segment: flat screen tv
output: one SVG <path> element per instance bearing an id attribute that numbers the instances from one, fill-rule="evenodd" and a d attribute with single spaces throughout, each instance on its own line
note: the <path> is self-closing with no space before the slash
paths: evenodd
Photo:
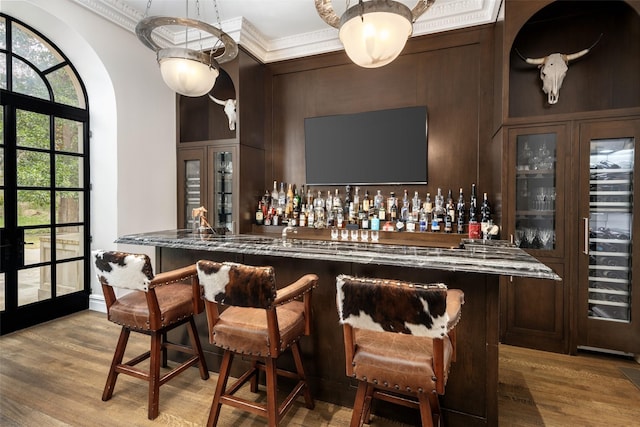
<path id="1" fill-rule="evenodd" d="M 306 185 L 423 184 L 427 184 L 427 106 L 419 106 L 359 113 L 306 118 L 304 122 L 305 137 Z"/>

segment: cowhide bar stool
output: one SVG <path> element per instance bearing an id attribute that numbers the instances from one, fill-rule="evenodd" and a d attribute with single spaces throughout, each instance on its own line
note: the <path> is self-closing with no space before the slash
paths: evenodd
<path id="1" fill-rule="evenodd" d="M 222 404 L 228 405 L 268 418 L 268 426 L 276 426 L 298 396 L 303 395 L 307 409 L 313 409 L 314 403 L 304 373 L 299 342 L 301 336 L 310 334 L 312 289 L 316 286 L 318 278 L 315 274 L 308 274 L 282 289 L 276 290 L 275 274 L 273 267 L 255 267 L 232 263 L 219 263 L 211 261 L 198 261 L 197 266 L 200 283 L 204 288 L 205 304 L 209 328 L 209 338 L 212 343 L 224 349 L 218 380 L 207 425 L 216 426 Z M 266 373 L 266 404 L 257 403 L 234 395 L 246 381 L 251 381 L 251 391 L 258 392 L 258 373 L 261 369 Z M 251 367 L 227 388 L 231 366 L 235 353 L 252 359 Z M 277 402 L 277 378 L 278 374 L 298 381 L 294 388 L 279 406 Z M 276 368 L 277 358 L 289 347 L 292 351 L 296 372 L 291 372 Z M 218 305 L 228 306 L 222 311 Z"/>
<path id="2" fill-rule="evenodd" d="M 143 254 L 134 254 L 99 250 L 93 252 L 98 280 L 102 286 L 107 307 L 108 319 L 122 327 L 102 397 L 103 402 L 109 400 L 112 396 L 118 374 L 123 373 L 149 382 L 148 405 L 148 419 L 156 419 L 159 411 L 159 387 L 189 367 L 199 364 L 200 375 L 203 380 L 207 380 L 209 375 L 194 321 L 194 314 L 202 312 L 203 308 L 200 288 L 195 265 L 154 275 L 149 257 Z M 122 363 L 129 336 L 132 331 L 151 336 L 151 350 L 132 358 L 129 362 Z M 167 342 L 167 332 L 185 323 L 192 347 Z M 167 348 L 192 355 L 188 359 L 161 376 L 161 365 L 167 367 Z M 146 359 L 150 359 L 148 372 L 135 366 Z M 133 291 L 119 297 L 115 295 L 114 288 L 121 288 Z"/>
<path id="3" fill-rule="evenodd" d="M 444 284 L 423 285 L 391 280 L 352 277 L 342 274 L 336 280 L 337 304 L 340 321 L 343 325 L 346 360 L 346 373 L 359 381 L 350 427 L 362 426 L 364 422 L 369 422 L 372 399 L 379 399 L 409 407 L 419 408 L 422 426 L 439 425 L 441 419 L 438 394 L 444 394 L 451 362 L 455 361 L 456 349 L 455 327 L 460 318 L 464 295 L 461 290 L 448 290 Z"/>

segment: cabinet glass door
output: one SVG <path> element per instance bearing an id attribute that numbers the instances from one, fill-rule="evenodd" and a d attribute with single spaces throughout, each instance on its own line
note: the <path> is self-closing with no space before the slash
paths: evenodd
<path id="1" fill-rule="evenodd" d="M 214 185 L 215 211 L 213 216 L 214 222 L 214 227 L 221 228 L 234 232 L 233 221 L 233 156 L 232 151 L 216 151 L 214 154 L 214 170 L 215 176 Z"/>
<path id="2" fill-rule="evenodd" d="M 633 217 L 632 206 L 635 144 L 633 138 L 614 138 L 612 139 L 591 139 L 590 144 L 590 162 L 588 240 L 589 269 L 588 278 L 588 317 L 621 322 L 630 322 L 630 300 L 632 281 L 631 260 L 631 249 Z"/>
<path id="3" fill-rule="evenodd" d="M 524 249 L 552 251 L 557 248 L 557 237 L 556 206 L 557 196 L 556 189 L 558 185 L 557 178 L 556 164 L 558 145 L 557 132 L 525 134 L 517 134 L 515 143 L 516 155 L 515 175 L 516 179 L 515 192 L 515 220 L 514 241 L 516 245 Z"/>
<path id="4" fill-rule="evenodd" d="M 192 230 L 199 226 L 199 220 L 194 219 L 193 214 L 193 210 L 204 206 L 206 209 L 207 203 L 204 190 L 205 176 L 204 162 L 205 164 L 204 150 L 200 148 L 178 149 L 178 228 L 182 228 Z"/>

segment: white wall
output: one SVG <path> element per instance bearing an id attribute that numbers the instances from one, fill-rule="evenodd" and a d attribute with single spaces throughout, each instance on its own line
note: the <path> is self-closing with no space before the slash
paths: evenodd
<path id="1" fill-rule="evenodd" d="M 176 228 L 176 127 L 175 94 L 164 85 L 153 52 L 142 45 L 133 33 L 111 23 L 70 0 L 1 0 L 0 5 L 1 11 L 35 28 L 57 45 L 76 67 L 88 91 L 91 134 L 91 232 L 93 239 L 91 249 L 116 249 L 146 253 L 153 257 L 153 247 L 116 245 L 114 241 L 119 235 Z M 92 273 L 91 309 L 106 311 L 100 286 Z"/>

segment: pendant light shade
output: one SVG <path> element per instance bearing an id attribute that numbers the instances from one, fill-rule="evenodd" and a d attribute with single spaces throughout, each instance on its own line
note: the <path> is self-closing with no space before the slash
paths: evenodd
<path id="1" fill-rule="evenodd" d="M 221 30 L 204 22 L 187 18 L 177 18 L 157 16 L 152 16 L 141 20 L 136 27 L 136 34 L 143 44 L 156 52 L 158 62 L 164 82 L 174 91 L 184 96 L 197 97 L 205 95 L 212 89 L 219 74 L 219 64 L 233 60 L 237 56 L 238 48 L 234 40 L 227 34 Z M 153 30 L 161 26 L 180 26 L 190 29 L 195 29 L 213 36 L 223 45 L 224 49 L 218 49 L 210 53 L 192 49 L 175 47 L 161 48 L 151 36 Z M 223 51 L 216 56 L 218 51 Z"/>
<path id="2" fill-rule="evenodd" d="M 341 25 L 339 31 L 339 37 L 345 48 L 346 53 L 353 62 L 361 67 L 372 68 L 384 66 L 395 60 L 404 48 L 408 37 L 412 34 L 411 12 L 409 8 L 400 3 L 389 1 L 387 2 L 373 2 L 363 3 L 364 7 L 357 5 L 347 10 L 341 19 Z"/>
<path id="3" fill-rule="evenodd" d="M 402 3 L 391 0 L 373 0 L 367 1 L 359 0 L 358 4 L 348 8 L 341 17 L 336 14 L 332 5 L 332 0 L 314 0 L 316 9 L 320 17 L 329 25 L 339 30 L 339 37 L 349 58 L 356 64 L 362 67 L 369 68 L 381 67 L 388 64 L 398 57 L 413 31 L 413 22 L 430 8 L 436 0 L 418 0 L 414 8 L 410 9 Z"/>
<path id="4" fill-rule="evenodd" d="M 158 50 L 158 61 L 164 82 L 173 90 L 182 95 L 192 97 L 197 97 L 205 95 L 212 89 L 219 74 L 217 63 L 205 55 L 188 49 L 173 48 Z"/>

